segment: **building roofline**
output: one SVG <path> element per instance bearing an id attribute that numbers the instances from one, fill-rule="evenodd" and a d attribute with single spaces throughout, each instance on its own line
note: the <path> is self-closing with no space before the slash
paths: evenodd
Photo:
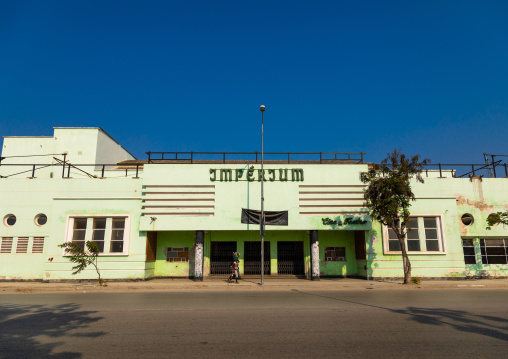
<path id="1" fill-rule="evenodd" d="M 52 138 L 55 136 L 3 136 L 3 138 Z"/>
<path id="2" fill-rule="evenodd" d="M 125 151 L 130 155 L 136 159 L 138 159 L 136 157 L 125 148 L 117 141 L 102 128 L 100 127 L 53 127 L 53 129 L 95 129 L 101 131 L 113 141 L 117 144 Z"/>
<path id="3" fill-rule="evenodd" d="M 53 127 L 53 129 L 101 129 L 100 127 L 96 127 L 90 126 L 92 127 L 84 126 L 75 127 L 65 126 L 55 126 L 57 127 Z"/>

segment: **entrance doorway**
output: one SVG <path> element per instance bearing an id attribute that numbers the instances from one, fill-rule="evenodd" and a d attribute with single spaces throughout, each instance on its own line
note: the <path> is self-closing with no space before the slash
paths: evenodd
<path id="1" fill-rule="evenodd" d="M 244 242 L 244 275 L 251 275 L 261 274 L 261 241 L 256 241 L 254 242 Z M 271 268 L 270 257 L 270 242 L 264 242 L 264 275 L 270 275 Z"/>
<path id="2" fill-rule="evenodd" d="M 233 252 L 236 252 L 237 248 L 237 242 L 211 242 L 210 265 L 210 274 L 213 275 L 217 274 L 226 275 L 231 274 L 231 264 L 233 260 Z"/>
<path id="3" fill-rule="evenodd" d="M 305 275 L 304 268 L 304 261 L 303 246 L 303 242 L 298 242 L 294 241 L 288 242 L 279 241 L 277 244 L 278 255 L 277 253 L 278 264 L 277 273 L 280 274 L 301 275 Z"/>

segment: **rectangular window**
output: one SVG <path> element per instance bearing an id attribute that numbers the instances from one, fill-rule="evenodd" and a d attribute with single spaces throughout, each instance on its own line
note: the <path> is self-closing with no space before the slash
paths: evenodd
<path id="1" fill-rule="evenodd" d="M 35 237 L 33 238 L 32 249 L 32 253 L 43 253 L 44 243 L 44 237 Z"/>
<path id="2" fill-rule="evenodd" d="M 435 252 L 440 253 L 444 252 L 444 248 L 442 236 L 441 216 L 414 216 L 416 217 L 411 217 L 406 225 L 406 236 L 405 240 L 408 253 L 420 253 Z M 392 252 L 397 254 L 401 252 L 401 246 L 395 231 L 388 227 L 385 227 L 384 244 L 385 252 L 389 253 Z"/>
<path id="3" fill-rule="evenodd" d="M 111 247 L 111 252 L 115 253 L 119 253 L 123 252 L 124 235 L 125 225 L 125 218 L 113 218 L 112 223 Z"/>
<path id="4" fill-rule="evenodd" d="M 168 247 L 166 250 L 166 261 L 169 262 L 188 262 L 189 258 L 189 248 L 187 247 Z"/>
<path id="5" fill-rule="evenodd" d="M 28 244 L 29 238 L 27 237 L 18 237 L 17 240 L 16 249 L 16 253 L 27 253 L 28 249 Z"/>
<path id="6" fill-rule="evenodd" d="M 13 237 L 3 237 L 1 238 L 0 249 L 0 253 L 3 254 L 10 254 L 12 250 L 13 241 Z"/>
<path id="7" fill-rule="evenodd" d="M 410 218 L 406 226 L 406 230 L 407 232 L 406 236 L 407 250 L 409 252 L 420 251 L 420 240 L 418 222 L 418 218 Z M 389 251 L 401 251 L 401 248 L 399 240 L 395 232 L 392 228 L 388 228 L 388 235 Z"/>
<path id="8" fill-rule="evenodd" d="M 434 251 L 438 252 L 439 250 L 438 223 L 437 218 L 424 217 L 424 222 L 426 246 L 427 251 Z"/>
<path id="9" fill-rule="evenodd" d="M 325 247 L 324 258 L 325 262 L 345 262 L 346 260 L 346 248 L 344 247 Z"/>
<path id="10" fill-rule="evenodd" d="M 398 252 L 396 251 L 401 251 L 401 248 L 399 240 L 395 232 L 392 228 L 388 228 L 388 237 L 389 251 L 393 251 Z"/>
<path id="11" fill-rule="evenodd" d="M 421 251 L 420 242 L 419 229 L 418 222 L 418 218 L 410 218 L 406 226 L 407 230 L 406 239 L 407 237 L 407 248 L 408 252 L 417 252 Z"/>
<path id="12" fill-rule="evenodd" d="M 92 242 L 93 242 L 98 246 L 100 254 L 104 252 L 105 233 L 106 231 L 106 218 L 93 218 L 93 227 Z"/>
<path id="13" fill-rule="evenodd" d="M 473 239 L 463 239 L 462 242 L 464 257 L 465 264 L 476 264 L 476 254 L 475 250 L 474 241 Z"/>
<path id="14" fill-rule="evenodd" d="M 82 217 L 69 217 L 69 227 L 72 232 L 67 234 L 67 238 L 71 238 L 71 241 L 75 243 L 84 249 L 86 241 L 91 241 L 97 245 L 101 254 L 128 254 L 128 243 L 129 231 L 125 229 L 128 227 L 129 217 L 113 216 L 102 215 L 104 216 Z"/>
<path id="15" fill-rule="evenodd" d="M 508 264 L 508 239 L 480 239 L 480 244 L 482 259 L 482 264 Z"/>
<path id="16" fill-rule="evenodd" d="M 85 247 L 85 241 L 87 225 L 87 218 L 74 218 L 73 227 L 73 231 L 72 242 L 79 246 L 82 249 L 86 248 Z"/>

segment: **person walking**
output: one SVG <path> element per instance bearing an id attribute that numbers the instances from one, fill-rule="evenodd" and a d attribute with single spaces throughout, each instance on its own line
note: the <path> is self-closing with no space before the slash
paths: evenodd
<path id="1" fill-rule="evenodd" d="M 235 279 L 235 283 L 238 284 L 239 272 L 239 261 L 237 257 L 232 263 L 231 266 L 231 275 L 228 279 L 227 281 L 229 284 L 234 277 Z"/>

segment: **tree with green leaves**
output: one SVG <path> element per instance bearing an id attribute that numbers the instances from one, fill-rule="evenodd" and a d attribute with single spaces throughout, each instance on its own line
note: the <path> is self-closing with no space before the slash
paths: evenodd
<path id="1" fill-rule="evenodd" d="M 405 238 L 408 230 L 407 223 L 409 222 L 411 201 L 415 201 L 415 197 L 411 187 L 411 180 L 414 179 L 420 183 L 424 182 L 421 174 L 426 164 L 431 162 L 427 159 L 420 161 L 420 155 L 416 155 L 411 157 L 407 157 L 396 149 L 379 164 L 375 164 L 371 165 L 368 171 L 361 173 L 360 178 L 363 183 L 368 184 L 364 192 L 364 198 L 372 219 L 377 221 L 393 230 L 397 236 L 400 246 L 403 260 L 404 278 L 404 284 L 411 284 L 411 264 L 408 257 Z"/>
<path id="2" fill-rule="evenodd" d="M 490 227 L 500 223 L 504 225 L 508 225 L 508 211 L 504 212 L 500 212 L 494 213 L 488 216 L 487 218 L 487 222 L 488 226 L 487 229 L 490 229 Z"/>
<path id="3" fill-rule="evenodd" d="M 68 259 L 72 262 L 77 264 L 72 268 L 74 270 L 73 275 L 79 273 L 91 264 L 94 267 L 98 275 L 98 281 L 100 286 L 107 286 L 106 282 L 102 279 L 100 273 L 97 262 L 100 251 L 99 247 L 96 243 L 91 241 L 86 241 L 85 246 L 86 250 L 80 246 L 73 242 L 69 242 L 63 243 L 60 247 L 64 248 L 65 252 L 69 255 Z"/>

